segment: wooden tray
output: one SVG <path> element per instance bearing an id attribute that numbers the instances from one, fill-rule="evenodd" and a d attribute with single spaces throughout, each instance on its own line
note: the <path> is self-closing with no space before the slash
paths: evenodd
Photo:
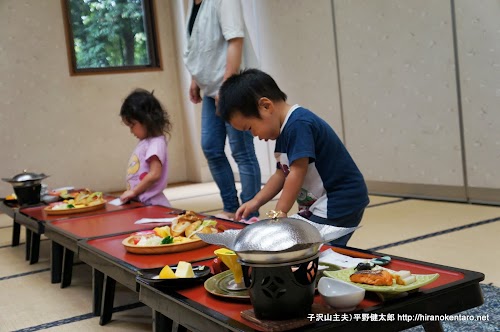
<path id="1" fill-rule="evenodd" d="M 74 214 L 93 211 L 100 209 L 105 207 L 106 202 L 105 202 L 98 204 L 84 207 L 67 209 L 54 210 L 49 206 L 45 207 L 44 210 L 48 215 L 59 215 Z"/>
<path id="2" fill-rule="evenodd" d="M 186 251 L 195 249 L 203 247 L 209 244 L 199 239 L 188 242 L 172 244 L 167 244 L 155 246 L 138 246 L 133 244 L 133 236 L 129 237 L 125 238 L 122 242 L 128 252 L 136 254 L 157 254 L 172 253 Z"/>

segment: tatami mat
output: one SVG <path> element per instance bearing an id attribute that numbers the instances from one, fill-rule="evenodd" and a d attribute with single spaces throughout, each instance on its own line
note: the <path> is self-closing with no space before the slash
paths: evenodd
<path id="1" fill-rule="evenodd" d="M 13 299 L 13 301 L 0 301 L 0 311 L 3 317 L 5 313 L 9 313 L 9 319 L 0 325 L 0 331 L 12 331 L 51 322 L 55 322 L 69 318 L 73 320 L 78 319 L 78 316 L 90 314 L 92 310 L 91 268 L 83 263 L 74 266 L 72 283 L 70 287 L 61 289 L 59 284 L 51 284 L 49 271 L 3 280 L 1 286 L 3 299 Z M 138 302 L 138 294 L 127 289 L 117 284 L 114 303 L 115 307 Z M 145 331 L 151 331 L 151 311 L 148 307 L 149 315 L 137 314 Z M 135 313 L 127 312 L 113 314 L 113 321 L 120 322 L 123 318 L 129 322 Z M 96 324 L 88 327 L 87 331 L 99 330 L 99 318 L 92 318 Z M 59 331 L 71 331 L 70 325 L 63 325 Z M 115 327 L 121 324 L 108 324 Z"/>
<path id="2" fill-rule="evenodd" d="M 220 196 L 217 192 L 216 194 L 211 194 L 196 196 L 189 198 L 179 199 L 171 202 L 173 207 L 186 210 L 190 210 L 198 212 L 203 213 L 216 210 L 222 210 L 223 206 Z"/>
<path id="3" fill-rule="evenodd" d="M 9 216 L 4 214 L 0 214 L 0 229 L 6 227 L 12 226 L 13 221 L 12 220 Z"/>
<path id="4" fill-rule="evenodd" d="M 500 207 L 467 204 L 463 203 L 438 202 L 433 201 L 409 199 L 395 203 L 378 206 L 366 209 L 361 224 L 362 227 L 355 232 L 349 243 L 350 246 L 361 248 L 371 248 L 415 237 L 442 230 L 472 223 L 493 218 L 500 216 Z"/>
<path id="5" fill-rule="evenodd" d="M 498 260 L 499 245 L 498 242 L 498 234 L 500 234 L 500 221 L 469 228 L 393 247 L 381 250 L 383 252 L 392 255 L 426 261 L 438 264 L 456 267 L 475 271 L 479 271 L 485 274 L 485 283 L 492 283 L 497 286 L 500 286 L 500 272 Z"/>
<path id="6" fill-rule="evenodd" d="M 15 275 L 46 269 L 50 267 L 50 240 L 46 240 L 40 242 L 40 257 L 38 263 L 30 265 L 28 261 L 25 260 L 25 253 L 26 249 L 25 244 L 20 244 L 19 246 L 2 248 L 0 250 L 0 278 Z M 2 284 L 0 284 L 0 289 L 2 288 Z"/>
<path id="7" fill-rule="evenodd" d="M 366 209 L 361 228 L 356 231 L 348 245 L 366 249 L 379 247 L 383 253 L 483 272 L 486 276 L 485 281 L 500 286 L 500 273 L 497 268 L 496 258 L 498 250 L 496 235 L 500 229 L 500 207 L 380 196 L 370 196 L 370 206 Z M 34 331 L 151 331 L 151 309 L 138 305 L 138 295 L 118 284 L 114 306 L 120 311 L 113 313 L 113 320 L 105 326 L 99 326 L 99 317 L 92 316 L 91 268 L 81 263 L 74 266 L 72 285 L 62 290 L 59 284 L 51 284 L 49 267 L 50 251 L 50 240 L 41 241 L 39 263 L 31 265 L 25 259 L 25 228 L 21 228 L 21 245 L 11 248 L 12 221 L 7 215 L 0 215 L 0 294 L 5 301 L 0 301 L 0 332 L 17 330 Z M 213 183 L 173 185 L 165 190 L 174 207 L 215 215 L 223 210 L 218 188 Z M 275 208 L 277 198 L 261 207 L 261 218 L 265 218 L 265 213 Z M 290 214 L 298 211 L 295 204 Z"/>
<path id="8" fill-rule="evenodd" d="M 113 320 L 105 326 L 99 326 L 99 317 L 94 317 L 71 322 L 66 324 L 65 322 L 61 325 L 46 329 L 43 331 L 52 332 L 85 331 L 127 332 L 151 332 L 152 328 L 151 309 L 145 306 L 143 307 L 137 308 L 113 314 Z"/>
<path id="9" fill-rule="evenodd" d="M 401 201 L 403 199 L 396 197 L 388 197 L 384 196 L 370 195 L 369 197 L 370 201 L 369 206 L 373 206 L 381 204 L 385 204 L 395 202 Z"/>
<path id="10" fill-rule="evenodd" d="M 180 186 L 174 185 L 167 187 L 164 191 L 164 193 L 169 200 L 173 202 L 177 200 L 182 199 L 205 195 L 216 194 L 220 193 L 218 189 L 214 182 L 207 182 L 209 183 L 204 183 L 188 184 Z M 237 184 L 237 188 L 241 188 L 239 184 Z"/>

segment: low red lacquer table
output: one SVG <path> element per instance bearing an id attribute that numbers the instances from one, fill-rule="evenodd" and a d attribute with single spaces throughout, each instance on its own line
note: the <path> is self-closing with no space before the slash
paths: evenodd
<path id="1" fill-rule="evenodd" d="M 26 259 L 30 260 L 30 264 L 38 263 L 39 255 L 40 236 L 45 232 L 45 223 L 50 221 L 73 218 L 78 218 L 83 216 L 96 215 L 115 211 L 131 209 L 145 205 L 139 202 L 131 202 L 120 206 L 115 206 L 107 203 L 102 209 L 81 213 L 74 214 L 48 215 L 44 209 L 48 206 L 43 203 L 28 207 L 20 207 L 18 211 L 15 214 L 14 221 L 13 236 L 13 245 L 19 243 L 19 229 L 22 224 L 26 229 Z M 109 202 L 116 197 L 109 195 L 105 195 L 104 199 Z"/>
<path id="2" fill-rule="evenodd" d="M 128 234 L 123 234 L 119 235 L 111 236 L 100 238 L 90 239 L 78 242 L 79 259 L 93 267 L 95 281 L 105 277 L 104 286 L 94 287 L 94 313 L 101 313 L 101 323 L 105 324 L 111 319 L 112 303 L 112 290 L 109 297 L 104 294 L 102 301 L 100 291 L 108 289 L 114 289 L 114 283 L 117 282 L 127 287 L 132 290 L 138 291 L 136 276 L 137 270 L 155 268 L 177 264 L 180 260 L 192 262 L 194 266 L 198 262 L 209 264 L 215 256 L 214 251 L 219 246 L 209 245 L 191 250 L 173 253 L 146 255 L 135 254 L 127 252 L 121 242 L 130 235 Z M 217 219 L 218 228 L 227 229 L 240 229 L 244 227 L 244 224 Z M 111 287 L 107 286 L 109 282 L 113 285 Z"/>
<path id="3" fill-rule="evenodd" d="M 136 221 L 143 218 L 164 218 L 176 216 L 180 210 L 159 206 L 141 206 L 133 208 L 117 210 L 99 214 L 88 215 L 64 219 L 49 221 L 45 222 L 45 235 L 52 240 L 51 252 L 51 277 L 52 283 L 61 282 L 61 287 L 67 287 L 71 282 L 71 277 L 73 254 L 78 252 L 77 242 L 83 239 L 100 237 L 126 233 L 128 235 L 133 232 L 141 230 L 150 229 L 156 226 L 165 224 L 135 224 Z"/>
<path id="4" fill-rule="evenodd" d="M 327 322 L 315 321 L 301 327 L 299 331 L 378 331 L 382 332 L 391 331 L 398 331 L 422 324 L 428 331 L 437 331 L 440 327 L 439 322 L 411 321 L 404 321 L 397 315 L 410 314 L 435 315 L 452 314 L 481 305 L 483 301 L 479 282 L 485 278 L 481 273 L 442 266 L 398 257 L 394 257 L 388 268 L 399 270 L 409 270 L 416 274 L 425 274 L 440 273 L 439 279 L 404 297 L 383 302 L 374 293 L 369 293 L 354 312 L 359 314 L 360 320 L 352 320 L 354 314 L 350 314 L 351 321 L 343 320 Z M 253 323 L 241 317 L 241 312 L 252 308 L 250 303 L 214 296 L 206 291 L 203 285 L 166 293 L 147 284 L 141 284 L 140 291 L 140 300 L 156 311 L 168 317 L 177 319 L 178 323 L 192 330 L 201 330 L 210 325 L 214 330 L 251 331 L 267 331 L 263 326 Z M 334 248 L 334 250 L 353 257 L 368 258 L 379 257 L 383 254 L 348 248 Z M 361 320 L 361 314 L 394 315 L 394 321 L 371 321 Z M 316 294 L 314 302 L 325 306 L 320 296 Z"/>

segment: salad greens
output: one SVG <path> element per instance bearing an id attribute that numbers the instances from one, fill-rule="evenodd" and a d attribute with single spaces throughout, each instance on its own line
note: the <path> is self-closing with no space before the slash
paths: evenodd
<path id="1" fill-rule="evenodd" d="M 172 236 L 168 236 L 164 238 L 163 238 L 161 242 L 161 244 L 170 244 L 174 242 L 174 238 Z"/>

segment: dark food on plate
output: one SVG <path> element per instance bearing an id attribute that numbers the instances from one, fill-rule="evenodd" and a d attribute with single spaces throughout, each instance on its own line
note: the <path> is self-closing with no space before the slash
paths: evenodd
<path id="1" fill-rule="evenodd" d="M 350 280 L 353 282 L 366 284 L 378 286 L 389 286 L 393 285 L 393 277 L 390 273 L 385 270 L 362 270 L 354 273 L 350 276 Z"/>
<path id="2" fill-rule="evenodd" d="M 369 262 L 363 263 L 364 262 L 360 263 L 355 267 L 355 269 L 356 271 L 369 270 L 373 269 L 374 266 L 375 265 Z"/>

